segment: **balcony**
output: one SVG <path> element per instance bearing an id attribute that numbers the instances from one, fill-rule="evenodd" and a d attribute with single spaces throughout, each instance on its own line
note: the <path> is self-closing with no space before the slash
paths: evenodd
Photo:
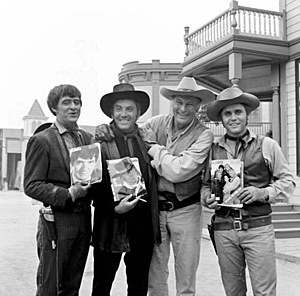
<path id="1" fill-rule="evenodd" d="M 190 76 L 195 78 L 199 84 L 218 93 L 227 87 L 238 86 L 243 90 L 257 96 L 261 102 L 268 102 L 271 107 L 269 118 L 264 118 L 261 113 L 255 121 L 271 121 L 273 137 L 280 145 L 284 142 L 285 134 L 282 130 L 282 123 L 285 119 L 281 108 L 284 98 L 281 97 L 280 82 L 280 66 L 289 60 L 289 44 L 286 37 L 286 12 L 282 10 L 278 12 L 249 7 L 239 6 L 238 1 L 232 0 L 228 9 L 198 29 L 190 32 L 189 27 L 184 27 L 185 56 L 182 65 L 182 76 Z M 259 130 L 257 134 L 265 134 L 265 130 Z"/>
<path id="2" fill-rule="evenodd" d="M 238 78 L 238 85 L 245 91 L 255 94 L 262 100 L 271 101 L 273 93 L 272 84 L 272 66 L 276 65 L 289 59 L 289 48 L 286 39 L 286 30 L 285 11 L 278 12 L 265 10 L 254 8 L 239 6 L 237 1 L 232 0 L 230 4 L 229 8 L 206 24 L 190 33 L 189 27 L 184 27 L 185 58 L 184 56 L 182 75 L 195 77 L 198 81 L 202 85 L 218 92 L 236 83 L 235 77 L 236 73 L 232 73 L 239 67 L 243 67 Z M 241 56 L 236 59 L 239 54 Z"/>
<path id="3" fill-rule="evenodd" d="M 231 36 L 243 36 L 265 38 L 272 40 L 285 40 L 284 27 L 285 21 L 283 12 L 277 12 L 258 9 L 241 6 L 239 6 L 237 1 L 231 1 L 231 7 L 208 23 L 191 33 L 189 33 L 189 27 L 185 27 L 185 34 L 184 39 L 186 47 L 185 56 L 186 56 L 185 60 L 191 59 L 200 52 L 210 47 L 225 38 Z"/>

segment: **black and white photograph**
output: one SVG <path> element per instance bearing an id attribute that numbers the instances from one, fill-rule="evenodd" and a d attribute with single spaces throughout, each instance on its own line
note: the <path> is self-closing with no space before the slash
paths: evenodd
<path id="1" fill-rule="evenodd" d="M 212 192 L 216 197 L 218 201 L 220 206 L 236 207 L 238 208 L 243 206 L 237 198 L 238 194 L 243 187 L 244 174 L 244 170 L 243 161 L 236 159 L 222 159 L 218 160 L 213 160 L 211 166 L 211 176 Z"/>
<path id="2" fill-rule="evenodd" d="M 71 183 L 74 184 L 78 183 L 81 184 L 89 184 L 87 183 L 93 184 L 97 182 L 101 182 L 102 178 L 102 168 L 100 143 L 95 143 L 93 144 L 70 149 L 70 161 Z"/>
<path id="3" fill-rule="evenodd" d="M 1 46 L 0 61 L 1 106 L 0 113 L 0 296 L 127 296 L 253 296 L 257 295 L 298 296 L 300 279 L 300 0 L 176 0 L 128 1 L 70 0 L 3 0 L 0 5 Z"/>
<path id="4" fill-rule="evenodd" d="M 127 157 L 121 159 L 107 160 L 108 169 L 110 176 L 111 183 L 115 201 L 118 201 L 129 195 L 132 195 L 132 198 L 141 197 L 147 194 L 145 183 L 141 174 L 138 160 L 135 156 L 134 158 Z"/>

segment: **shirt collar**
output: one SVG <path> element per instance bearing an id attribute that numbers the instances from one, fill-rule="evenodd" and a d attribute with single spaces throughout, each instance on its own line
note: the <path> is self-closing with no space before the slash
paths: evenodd
<path id="1" fill-rule="evenodd" d="M 251 141 L 253 140 L 251 139 L 257 138 L 257 135 L 253 133 L 253 132 L 249 130 L 249 135 L 244 139 L 246 144 L 247 144 Z M 223 136 L 222 136 L 218 142 L 219 146 L 225 147 L 224 146 L 226 142 L 226 138 L 225 135 Z"/>
<path id="2" fill-rule="evenodd" d="M 56 119 L 55 124 L 57 128 L 59 133 L 62 134 L 69 131 L 69 130 L 62 125 L 61 125 Z M 78 128 L 78 126 L 76 122 L 75 129 L 73 130 L 77 130 Z"/>
<path id="3" fill-rule="evenodd" d="M 174 115 L 172 115 L 171 120 L 170 120 L 167 128 L 168 134 L 172 134 L 172 130 L 174 126 Z M 179 135 L 181 135 L 187 132 L 194 123 L 196 119 L 197 118 L 193 118 L 193 120 L 191 122 Z"/>

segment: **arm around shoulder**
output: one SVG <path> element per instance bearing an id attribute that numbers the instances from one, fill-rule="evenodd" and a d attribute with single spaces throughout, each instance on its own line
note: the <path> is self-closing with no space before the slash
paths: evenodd
<path id="1" fill-rule="evenodd" d="M 206 159 L 207 159 L 213 140 L 213 135 L 212 130 L 206 129 L 199 137 L 195 142 L 191 144 L 188 148 L 177 155 L 170 153 L 166 147 L 161 145 L 154 145 L 150 148 L 148 152 L 151 157 L 153 157 L 153 165 L 157 171 L 157 173 L 173 183 L 176 183 L 186 181 L 193 177 L 197 174 L 204 168 Z"/>

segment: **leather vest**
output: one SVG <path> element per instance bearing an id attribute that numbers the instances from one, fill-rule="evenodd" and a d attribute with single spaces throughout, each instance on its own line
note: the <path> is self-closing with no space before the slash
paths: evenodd
<path id="1" fill-rule="evenodd" d="M 271 173 L 267 165 L 263 156 L 262 149 L 262 144 L 265 136 L 257 136 L 256 138 L 252 138 L 244 147 L 243 155 L 242 155 L 241 159 L 244 163 L 244 187 L 253 186 L 259 188 L 265 188 L 270 184 L 271 180 Z M 250 204 L 243 204 L 243 209 L 249 211 L 249 215 L 254 216 L 268 215 L 272 212 L 271 207 L 269 203 L 263 203 L 256 201 Z M 212 149 L 212 159 L 227 159 L 227 152 L 225 148 L 218 145 L 218 143 L 214 143 Z M 222 208 L 215 212 L 222 215 L 229 210 Z"/>
<path id="2" fill-rule="evenodd" d="M 172 151 L 172 155 L 177 156 L 183 151 L 188 150 L 188 148 L 196 142 L 201 134 L 207 129 L 204 125 L 197 120 L 194 120 L 193 124 L 190 127 L 181 137 L 180 140 L 175 142 L 173 148 L 171 144 Z M 186 181 L 177 183 L 173 183 L 175 190 L 176 197 L 180 200 L 183 200 L 199 192 L 200 192 L 202 181 L 202 175 L 200 171 L 199 173 L 190 179 Z M 160 128 L 157 132 L 157 139 L 159 144 L 166 147 L 167 143 L 167 131 L 173 116 L 170 116 L 169 120 L 164 121 Z"/>

